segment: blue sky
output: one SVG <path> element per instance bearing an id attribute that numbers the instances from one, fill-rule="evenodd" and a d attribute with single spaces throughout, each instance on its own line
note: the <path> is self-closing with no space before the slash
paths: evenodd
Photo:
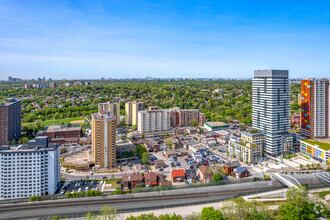
<path id="1" fill-rule="evenodd" d="M 33 78 L 44 76 L 59 79 L 65 78 L 72 79 L 84 78 L 93 79 L 102 77 L 123 78 L 152 76 L 150 77 L 214 77 L 218 78 L 253 77 L 253 69 L 288 69 L 291 77 L 330 77 L 330 4 L 325 1 L 250 1 L 191 1 L 170 0 L 164 1 L 131 1 L 127 0 L 103 1 L 92 0 L 86 1 L 0 0 L 0 79 L 7 79 L 7 75 L 24 78 Z"/>

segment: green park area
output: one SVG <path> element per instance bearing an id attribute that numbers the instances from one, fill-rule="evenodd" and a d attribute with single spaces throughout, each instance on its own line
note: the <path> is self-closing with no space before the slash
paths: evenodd
<path id="1" fill-rule="evenodd" d="M 69 122 L 74 121 L 84 120 L 84 117 L 74 117 L 72 118 L 68 118 L 58 119 L 54 119 L 50 120 L 42 121 L 42 126 L 43 124 L 46 128 L 46 126 L 55 125 L 59 125 L 63 123 L 64 123 L 66 126 Z M 79 122 L 78 124 L 80 124 Z"/>

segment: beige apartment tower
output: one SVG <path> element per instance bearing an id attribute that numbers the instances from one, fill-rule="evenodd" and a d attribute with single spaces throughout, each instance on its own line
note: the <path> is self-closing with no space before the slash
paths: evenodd
<path id="1" fill-rule="evenodd" d="M 95 166 L 99 168 L 114 168 L 116 165 L 116 119 L 111 115 L 109 111 L 104 110 L 92 114 L 92 149 Z"/>
<path id="2" fill-rule="evenodd" d="M 109 101 L 108 101 L 104 103 L 99 103 L 98 106 L 98 112 L 101 112 L 103 110 L 108 111 L 106 110 L 110 111 L 110 115 L 111 113 L 116 119 L 116 124 L 119 125 L 120 123 L 120 103 L 112 103 Z"/>
<path id="3" fill-rule="evenodd" d="M 139 102 L 133 101 L 135 102 L 131 102 L 125 103 L 125 123 L 128 125 L 137 125 L 138 123 L 138 112 L 142 110 L 145 110 L 145 105 L 143 102 Z"/>

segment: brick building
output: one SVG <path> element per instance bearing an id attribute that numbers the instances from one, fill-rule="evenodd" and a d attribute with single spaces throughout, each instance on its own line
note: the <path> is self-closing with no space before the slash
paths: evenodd
<path id="1" fill-rule="evenodd" d="M 14 99 L 8 99 L 4 102 L 0 104 L 0 146 L 5 145 L 7 141 L 11 141 L 14 139 L 18 140 L 21 136 L 21 101 L 13 98 Z"/>

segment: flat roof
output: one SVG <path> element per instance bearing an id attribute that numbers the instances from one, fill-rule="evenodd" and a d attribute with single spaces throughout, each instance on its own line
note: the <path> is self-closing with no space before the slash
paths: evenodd
<path id="1" fill-rule="evenodd" d="M 288 78 L 289 72 L 288 74 L 288 70 L 255 70 L 254 73 L 254 77 L 267 77 L 271 78 L 273 77 Z"/>
<path id="2" fill-rule="evenodd" d="M 327 139 L 323 140 L 307 139 L 305 140 L 301 140 L 299 141 L 304 142 L 308 144 L 313 145 L 313 146 L 318 145 L 320 149 L 327 151 L 329 151 L 330 149 L 330 140 Z"/>
<path id="3" fill-rule="evenodd" d="M 215 127 L 227 125 L 229 124 L 222 122 L 215 122 L 211 121 L 209 122 L 204 122 L 204 124 L 205 124 L 212 127 Z"/>
<path id="4" fill-rule="evenodd" d="M 61 125 L 51 125 L 53 126 L 48 126 L 45 131 L 48 132 L 54 132 L 69 131 L 81 131 L 82 128 L 80 127 L 65 127 Z"/>
<path id="5" fill-rule="evenodd" d="M 114 115 L 111 115 L 109 111 L 102 110 L 101 112 L 93 113 L 92 116 L 95 120 L 114 120 L 116 119 L 112 116 Z"/>

